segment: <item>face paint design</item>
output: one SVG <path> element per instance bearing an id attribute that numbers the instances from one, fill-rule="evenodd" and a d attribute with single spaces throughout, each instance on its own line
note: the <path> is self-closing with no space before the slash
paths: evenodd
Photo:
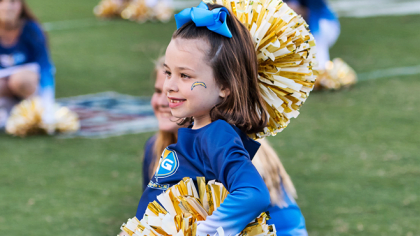
<path id="1" fill-rule="evenodd" d="M 203 82 L 194 82 L 191 87 L 191 89 L 192 91 L 194 87 L 199 86 L 204 86 L 202 87 L 207 88 L 206 84 Z"/>

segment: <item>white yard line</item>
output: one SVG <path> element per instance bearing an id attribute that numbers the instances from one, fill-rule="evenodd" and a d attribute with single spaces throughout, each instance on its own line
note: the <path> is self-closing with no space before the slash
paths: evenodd
<path id="1" fill-rule="evenodd" d="M 201 1 L 193 0 L 180 0 L 176 1 L 173 1 L 173 5 L 176 10 L 180 10 L 190 7 L 197 6 L 200 2 Z"/>
<path id="2" fill-rule="evenodd" d="M 331 1 L 331 6 L 337 13 L 340 17 L 353 17 L 357 18 L 370 17 L 392 15 L 403 15 L 420 14 L 420 1 L 407 1 L 385 0 L 378 0 L 374 1 L 358 0 L 353 1 L 345 0 L 341 1 Z"/>
<path id="3" fill-rule="evenodd" d="M 394 77 L 401 76 L 412 75 L 416 75 L 420 74 L 420 65 L 416 65 L 418 66 L 403 67 L 399 67 L 386 69 L 377 70 L 369 72 L 361 73 L 358 74 L 358 81 L 362 81 L 373 80 L 377 79 Z"/>
<path id="4" fill-rule="evenodd" d="M 74 29 L 87 28 L 97 26 L 101 26 L 108 25 L 110 21 L 101 20 L 94 18 L 85 18 L 87 19 L 83 19 L 69 20 L 63 21 L 49 22 L 43 23 L 43 26 L 44 30 L 49 31 L 54 31 L 65 30 Z"/>

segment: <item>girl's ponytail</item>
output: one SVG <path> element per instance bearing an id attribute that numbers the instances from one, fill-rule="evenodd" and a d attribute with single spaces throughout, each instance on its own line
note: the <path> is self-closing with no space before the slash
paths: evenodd
<path id="1" fill-rule="evenodd" d="M 268 188 L 270 193 L 270 197 L 272 204 L 277 205 L 282 208 L 283 207 L 287 207 L 288 205 L 285 200 L 286 194 L 290 198 L 297 198 L 296 190 L 293 184 L 291 179 L 273 148 L 270 146 L 269 142 L 265 140 L 258 140 L 261 144 L 260 148 L 254 157 L 252 162 L 262 177 Z M 285 188 L 283 192 L 282 186 Z"/>

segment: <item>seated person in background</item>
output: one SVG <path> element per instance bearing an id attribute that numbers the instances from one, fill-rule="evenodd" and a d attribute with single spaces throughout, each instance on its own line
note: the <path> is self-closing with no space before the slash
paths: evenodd
<path id="1" fill-rule="evenodd" d="M 21 100 L 25 99 L 33 95 L 38 95 L 42 98 L 44 109 L 43 122 L 48 124 L 53 122 L 54 86 L 54 68 L 49 55 L 46 36 L 35 17 L 24 0 L 0 0 L 0 129 L 4 127 L 6 121 L 9 113 L 13 106 Z"/>

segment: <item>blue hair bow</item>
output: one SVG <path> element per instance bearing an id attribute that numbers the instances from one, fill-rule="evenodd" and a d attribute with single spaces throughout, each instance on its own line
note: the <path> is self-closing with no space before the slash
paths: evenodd
<path id="1" fill-rule="evenodd" d="M 232 35 L 226 23 L 226 19 L 229 12 L 225 7 L 223 7 L 211 10 L 208 10 L 208 6 L 202 1 L 197 7 L 188 8 L 183 10 L 179 13 L 175 15 L 176 24 L 178 29 L 188 22 L 193 21 L 197 27 L 202 27 L 206 26 L 209 30 L 229 38 L 232 38 Z"/>

